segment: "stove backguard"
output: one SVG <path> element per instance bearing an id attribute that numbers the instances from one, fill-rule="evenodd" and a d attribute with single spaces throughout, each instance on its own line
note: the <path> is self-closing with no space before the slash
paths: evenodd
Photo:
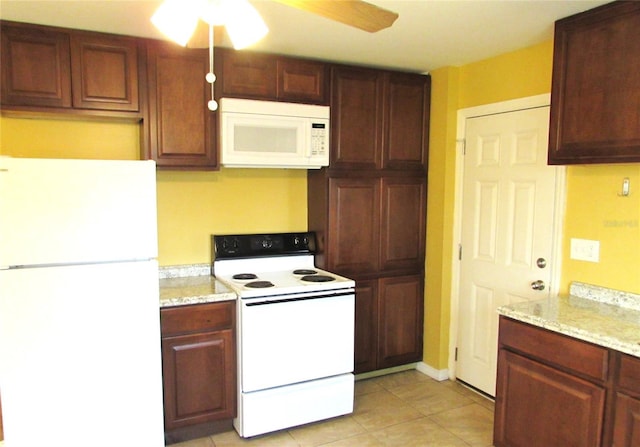
<path id="1" fill-rule="evenodd" d="M 316 238 L 314 232 L 301 232 L 297 233 L 244 234 L 234 235 L 211 235 L 211 241 L 212 263 L 219 259 L 229 259 L 252 258 L 308 254 L 315 254 L 316 250 Z"/>

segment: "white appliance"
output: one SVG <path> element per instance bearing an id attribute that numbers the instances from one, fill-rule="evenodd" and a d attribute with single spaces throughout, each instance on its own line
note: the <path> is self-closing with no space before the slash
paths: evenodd
<path id="1" fill-rule="evenodd" d="M 220 114 L 221 162 L 224 167 L 258 167 L 315 169 L 329 165 L 329 134 L 330 112 L 329 107 L 325 106 L 226 98 L 221 98 L 220 103 Z"/>
<path id="2" fill-rule="evenodd" d="M 212 270 L 216 277 L 237 293 L 238 363 L 238 414 L 233 424 L 241 437 L 250 437 L 315 421 L 351 413 L 354 401 L 354 332 L 355 284 L 353 280 L 314 267 L 315 233 L 280 233 L 276 234 L 212 236 L 213 261 Z"/>
<path id="3" fill-rule="evenodd" d="M 164 446 L 157 250 L 155 163 L 150 161 L 53 160 L 0 157 L 0 390 L 6 447 L 58 446 L 63 447 Z"/>

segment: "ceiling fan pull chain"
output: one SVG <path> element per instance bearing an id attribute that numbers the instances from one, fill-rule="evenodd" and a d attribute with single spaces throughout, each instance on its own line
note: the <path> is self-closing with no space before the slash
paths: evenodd
<path id="1" fill-rule="evenodd" d="M 208 72 L 205 78 L 210 85 L 211 87 L 211 99 L 207 104 L 209 111 L 216 111 L 218 107 L 218 103 L 214 100 L 214 83 L 216 79 L 214 72 L 214 28 L 212 24 L 209 24 L 209 74 Z"/>

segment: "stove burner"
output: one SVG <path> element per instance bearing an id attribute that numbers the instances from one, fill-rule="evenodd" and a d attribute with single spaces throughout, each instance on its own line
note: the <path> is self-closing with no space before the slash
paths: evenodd
<path id="1" fill-rule="evenodd" d="M 246 287 L 255 288 L 265 288 L 274 287 L 274 284 L 269 281 L 255 281 L 245 284 Z"/>
<path id="2" fill-rule="evenodd" d="M 306 275 L 301 278 L 301 280 L 311 282 L 328 282 L 333 281 L 336 279 L 334 277 L 323 275 Z"/>
<path id="3" fill-rule="evenodd" d="M 312 275 L 318 273 L 317 271 L 310 269 L 299 269 L 293 271 L 293 274 L 298 275 Z"/>
<path id="4" fill-rule="evenodd" d="M 256 275 L 252 273 L 239 273 L 241 274 L 236 274 L 232 276 L 233 279 L 240 280 L 248 280 L 257 279 L 257 275 Z"/>

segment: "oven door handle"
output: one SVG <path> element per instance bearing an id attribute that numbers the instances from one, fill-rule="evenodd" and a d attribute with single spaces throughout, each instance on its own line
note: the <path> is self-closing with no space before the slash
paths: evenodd
<path id="1" fill-rule="evenodd" d="M 311 296 L 301 297 L 285 298 L 275 299 L 257 302 L 245 302 L 244 305 L 248 307 L 268 305 L 285 303 L 292 302 L 312 300 L 327 298 L 331 298 L 345 296 L 354 295 L 354 290 L 333 294 L 326 294 Z"/>

